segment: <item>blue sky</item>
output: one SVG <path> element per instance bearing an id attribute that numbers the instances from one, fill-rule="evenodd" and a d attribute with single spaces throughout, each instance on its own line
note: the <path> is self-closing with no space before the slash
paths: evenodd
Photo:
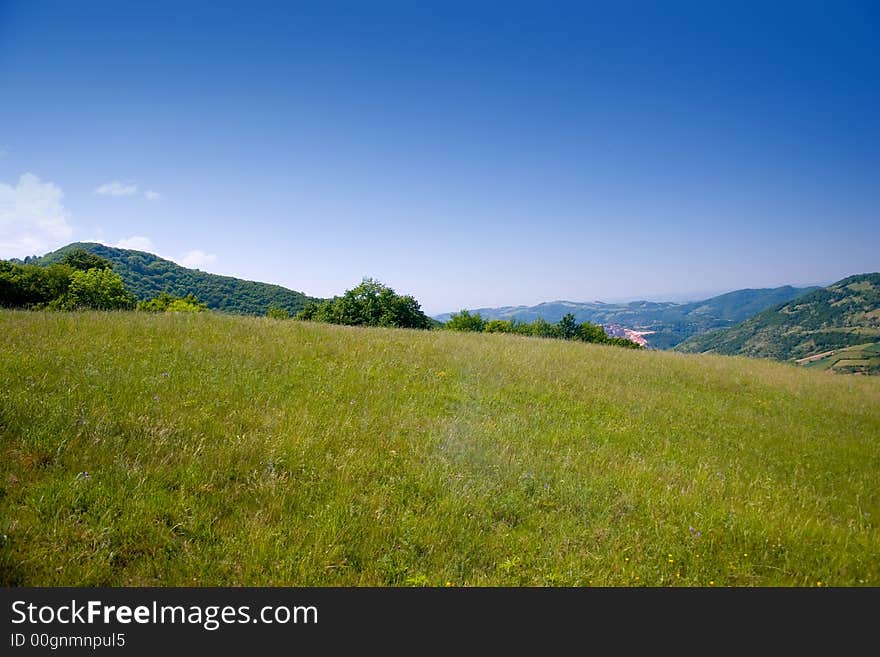
<path id="1" fill-rule="evenodd" d="M 427 312 L 562 299 L 680 298 L 739 288 L 827 282 L 880 267 L 880 89 L 877 3 L 544 3 L 409 3 L 53 2 L 0 0 L 0 258 L 42 253 L 74 240 L 94 240 L 148 250 L 208 271 L 282 284 L 320 297 L 340 293 L 369 275 L 419 299 Z"/>

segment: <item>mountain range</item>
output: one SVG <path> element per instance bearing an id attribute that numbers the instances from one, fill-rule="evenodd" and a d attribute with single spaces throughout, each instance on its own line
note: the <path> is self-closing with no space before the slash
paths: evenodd
<path id="1" fill-rule="evenodd" d="M 622 303 L 556 301 L 529 306 L 514 306 L 471 309 L 470 313 L 478 313 L 485 319 L 498 319 L 530 322 L 540 318 L 552 323 L 559 321 L 566 313 L 572 313 L 579 322 L 587 321 L 604 325 L 618 325 L 643 333 L 649 347 L 661 349 L 672 348 L 692 336 L 718 329 L 731 327 L 765 309 L 791 300 L 820 288 L 814 287 L 801 288 L 784 286 L 775 288 L 742 289 L 699 301 L 684 303 L 665 301 L 638 301 Z M 452 313 L 445 313 L 434 317 L 440 321 L 447 321 Z"/>

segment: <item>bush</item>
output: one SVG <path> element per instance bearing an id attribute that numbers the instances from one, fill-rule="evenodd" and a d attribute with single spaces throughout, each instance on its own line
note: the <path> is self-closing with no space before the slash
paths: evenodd
<path id="1" fill-rule="evenodd" d="M 274 319 L 280 319 L 282 320 L 290 318 L 290 314 L 288 310 L 282 307 L 278 306 L 274 304 L 270 304 L 267 311 L 267 317 Z"/>
<path id="2" fill-rule="evenodd" d="M 208 310 L 207 305 L 201 302 L 191 293 L 184 297 L 178 297 L 165 292 L 154 298 L 137 304 L 137 309 L 142 311 L 153 312 L 203 312 Z"/>

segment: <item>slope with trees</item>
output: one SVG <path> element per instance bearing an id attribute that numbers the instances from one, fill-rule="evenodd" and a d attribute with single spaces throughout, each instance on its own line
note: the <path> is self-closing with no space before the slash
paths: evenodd
<path id="1" fill-rule="evenodd" d="M 678 351 L 693 353 L 712 352 L 722 354 L 773 358 L 780 360 L 800 359 L 831 350 L 852 346 L 880 342 L 880 272 L 848 277 L 828 287 L 819 289 L 796 299 L 769 309 L 731 328 L 694 337 L 677 346 Z"/>
<path id="2" fill-rule="evenodd" d="M 74 243 L 39 258 L 27 258 L 23 263 L 44 266 L 61 262 L 69 252 L 83 251 L 109 261 L 128 289 L 142 302 L 164 293 L 183 298 L 191 294 L 196 297 L 210 309 L 244 315 L 265 315 L 270 305 L 294 314 L 316 299 L 278 285 L 249 281 L 186 268 L 156 255 L 140 251 L 111 247 L 96 243 Z"/>

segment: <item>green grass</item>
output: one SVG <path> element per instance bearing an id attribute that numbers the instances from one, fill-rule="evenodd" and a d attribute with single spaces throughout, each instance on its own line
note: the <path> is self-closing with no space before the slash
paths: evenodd
<path id="1" fill-rule="evenodd" d="M 222 315 L 74 314 L 2 311 L 0 326 L 0 585 L 602 585 L 787 586 L 880 585 L 880 378 L 836 377 L 778 363 L 740 358 L 632 351 L 612 347 L 498 335 L 354 328 Z"/>

